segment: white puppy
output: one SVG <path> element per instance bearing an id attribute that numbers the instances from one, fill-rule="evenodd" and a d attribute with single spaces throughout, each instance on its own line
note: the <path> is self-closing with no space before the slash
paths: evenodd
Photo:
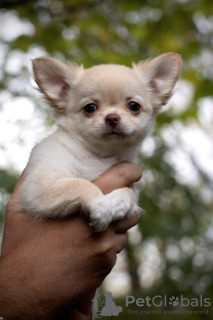
<path id="1" fill-rule="evenodd" d="M 122 188 L 105 195 L 91 182 L 104 172 L 115 164 L 122 162 L 132 162 L 137 163 L 137 154 L 138 148 L 152 126 L 156 115 L 161 106 L 165 104 L 171 96 L 175 84 L 181 73 L 182 61 L 180 55 L 173 53 L 168 53 L 151 60 L 139 63 L 131 68 L 112 64 L 95 66 L 89 69 L 78 67 L 73 64 L 65 64 L 52 58 L 40 58 L 33 60 L 33 67 L 35 79 L 42 93 L 54 109 L 58 128 L 55 132 L 33 148 L 26 171 L 26 176 L 21 191 L 21 208 L 37 218 L 62 218 L 72 214 L 79 210 L 89 218 L 96 231 L 104 231 L 111 221 L 123 218 L 126 214 L 133 214 L 137 208 L 137 192 L 132 188 Z"/>

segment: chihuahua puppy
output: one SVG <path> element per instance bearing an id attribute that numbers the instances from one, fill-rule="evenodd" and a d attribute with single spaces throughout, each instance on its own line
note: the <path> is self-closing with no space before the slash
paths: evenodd
<path id="1" fill-rule="evenodd" d="M 159 56 L 155 59 L 135 64 L 130 68 L 125 66 L 112 64 L 95 66 L 88 69 L 71 64 L 65 64 L 54 59 L 44 57 L 33 60 L 33 70 L 36 83 L 50 105 L 55 111 L 55 116 L 58 128 L 55 132 L 34 147 L 25 172 L 26 176 L 21 188 L 21 208 L 36 218 L 62 218 L 79 211 L 89 218 L 91 225 L 99 232 L 105 230 L 111 221 L 121 219 L 125 216 L 133 214 L 138 209 L 137 202 L 137 192 L 134 188 L 122 188 L 105 195 L 91 181 L 95 179 L 105 171 L 114 165 L 121 162 L 132 162 L 137 163 L 137 151 L 153 124 L 155 117 L 161 106 L 166 104 L 171 95 L 176 82 L 180 75 L 182 66 L 182 61 L 180 55 L 173 53 L 167 53 Z"/>

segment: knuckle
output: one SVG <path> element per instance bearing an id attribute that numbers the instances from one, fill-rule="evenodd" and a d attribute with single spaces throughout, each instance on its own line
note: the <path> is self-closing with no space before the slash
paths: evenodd
<path id="1" fill-rule="evenodd" d="M 100 247 L 99 248 L 99 255 L 106 255 L 110 254 L 110 253 L 112 250 L 113 246 L 111 241 L 103 241 Z"/>
<path id="2" fill-rule="evenodd" d="M 128 182 L 130 180 L 136 181 L 140 180 L 142 176 L 142 172 L 139 166 L 134 163 L 122 163 L 120 169 L 120 174 L 123 179 Z"/>
<path id="3" fill-rule="evenodd" d="M 117 258 L 116 254 L 116 250 L 111 246 L 110 247 L 104 246 L 100 252 L 99 250 L 99 256 L 101 259 L 99 260 L 103 261 L 104 267 L 104 269 L 111 271 L 111 270 L 114 266 L 116 262 Z"/>
<path id="4" fill-rule="evenodd" d="M 141 216 L 140 212 L 136 211 L 132 217 L 132 219 L 133 223 L 137 224 L 139 221 L 141 217 Z"/>
<path id="5" fill-rule="evenodd" d="M 107 256 L 108 266 L 110 270 L 113 268 L 116 263 L 117 259 L 117 256 L 115 252 L 113 251 L 109 251 L 111 252 L 108 252 Z"/>
<path id="6" fill-rule="evenodd" d="M 127 232 L 124 232 L 123 234 L 123 238 L 121 244 L 122 249 L 121 250 L 126 246 L 128 239 L 128 237 Z"/>

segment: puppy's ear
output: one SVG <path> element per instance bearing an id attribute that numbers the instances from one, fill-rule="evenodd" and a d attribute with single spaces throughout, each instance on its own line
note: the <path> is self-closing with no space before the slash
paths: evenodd
<path id="1" fill-rule="evenodd" d="M 55 59 L 47 57 L 43 57 L 32 60 L 34 76 L 36 82 L 39 87 L 40 91 L 44 94 L 46 99 L 49 101 L 51 106 L 56 108 L 59 110 L 63 110 L 66 106 L 68 99 L 68 95 L 70 90 L 78 78 L 80 73 L 83 69 L 83 67 L 79 68 L 76 66 L 71 64 L 67 65 Z"/>
<path id="2" fill-rule="evenodd" d="M 152 60 L 148 60 L 144 62 L 142 62 L 135 66 L 133 68 L 140 72 L 143 78 L 143 80 L 148 90 L 151 101 L 151 103 L 154 108 L 158 108 L 166 104 L 169 98 L 171 97 L 174 86 L 179 77 L 181 73 L 182 65 L 182 60 L 180 55 L 175 53 L 168 53 L 159 56 Z"/>

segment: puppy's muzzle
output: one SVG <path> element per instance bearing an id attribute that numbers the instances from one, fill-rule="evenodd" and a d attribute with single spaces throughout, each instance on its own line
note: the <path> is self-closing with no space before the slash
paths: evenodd
<path id="1" fill-rule="evenodd" d="M 116 114 L 108 114 L 105 118 L 105 120 L 106 124 L 113 128 L 114 128 L 119 124 L 120 120 L 120 116 Z"/>

